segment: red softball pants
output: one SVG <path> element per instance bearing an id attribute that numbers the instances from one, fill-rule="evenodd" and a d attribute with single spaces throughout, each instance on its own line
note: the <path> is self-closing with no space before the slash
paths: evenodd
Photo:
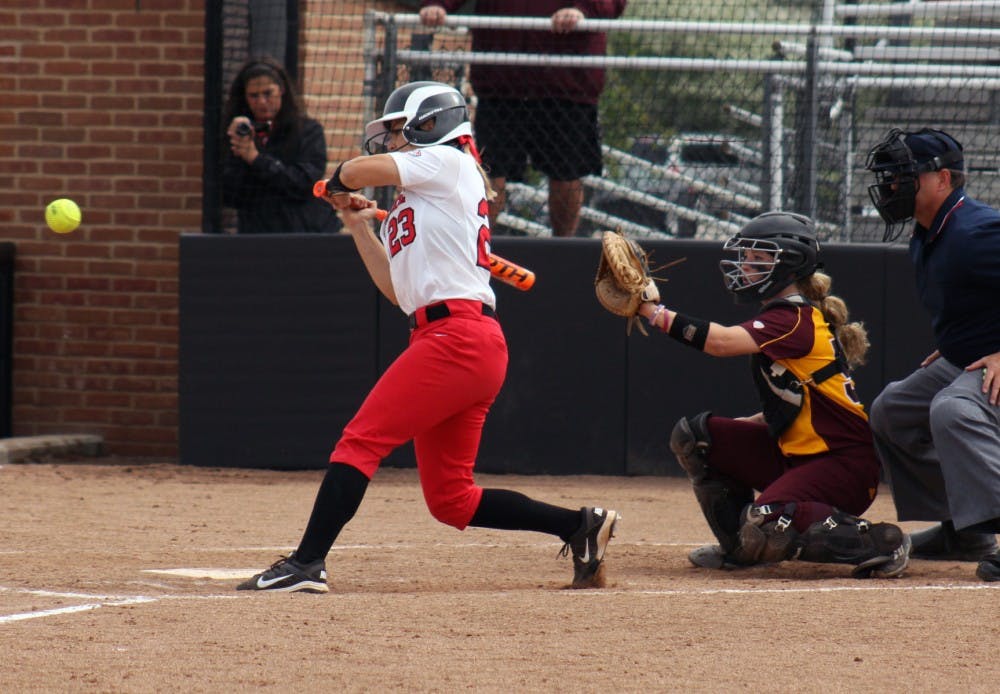
<path id="1" fill-rule="evenodd" d="M 330 462 L 352 465 L 371 479 L 383 459 L 394 449 L 412 439 L 423 495 L 431 514 L 441 522 L 464 530 L 479 506 L 483 490 L 473 481 L 473 471 L 486 415 L 504 381 L 508 360 L 506 341 L 497 319 L 484 315 L 482 304 L 472 301 L 447 300 L 450 315 L 427 323 L 424 309 L 415 312 L 416 328 L 412 330 L 408 347 L 383 374 L 347 426 L 330 457 Z"/>

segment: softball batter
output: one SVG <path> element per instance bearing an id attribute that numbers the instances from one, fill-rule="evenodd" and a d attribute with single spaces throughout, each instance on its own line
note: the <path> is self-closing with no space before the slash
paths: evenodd
<path id="1" fill-rule="evenodd" d="M 411 332 L 409 346 L 378 380 L 335 446 L 301 543 L 293 553 L 237 587 L 242 590 L 327 592 L 325 559 L 340 531 L 354 515 L 380 462 L 395 448 L 412 439 L 426 505 L 437 520 L 460 529 L 470 526 L 549 533 L 565 541 L 561 554 L 573 554 L 575 588 L 600 587 L 602 560 L 620 514 L 597 506 L 571 510 L 536 501 L 514 491 L 482 488 L 474 483 L 473 470 L 485 418 L 504 381 L 508 357 L 505 338 L 495 312 L 495 296 L 489 284 L 490 231 L 487 208 L 492 192 L 478 160 L 465 100 L 455 89 L 438 82 L 413 82 L 397 89 L 387 99 L 382 117 L 367 124 L 365 150 L 370 154 L 340 164 L 327 184 L 328 202 L 339 210 L 372 279 L 382 293 L 408 315 Z M 399 193 L 376 237 L 370 223 L 376 214 L 375 203 L 354 192 L 365 187 L 395 185 Z"/>

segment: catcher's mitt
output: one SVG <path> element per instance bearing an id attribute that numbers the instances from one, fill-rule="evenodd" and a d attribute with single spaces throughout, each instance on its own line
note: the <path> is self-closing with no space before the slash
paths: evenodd
<path id="1" fill-rule="evenodd" d="M 638 310 L 642 303 L 648 301 L 659 302 L 660 298 L 656 283 L 650 275 L 647 255 L 638 244 L 616 231 L 604 231 L 602 238 L 602 253 L 595 281 L 595 292 L 598 300 L 604 308 L 613 313 L 627 318 L 626 330 L 629 335 L 634 324 L 638 324 L 643 335 L 648 334 L 638 318 Z"/>

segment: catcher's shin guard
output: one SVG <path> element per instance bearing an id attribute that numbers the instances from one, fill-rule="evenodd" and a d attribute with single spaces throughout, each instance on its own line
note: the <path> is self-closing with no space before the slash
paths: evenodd
<path id="1" fill-rule="evenodd" d="M 705 478 L 707 471 L 707 454 L 711 446 L 711 441 L 708 431 L 707 421 L 712 412 L 706 411 L 692 417 L 682 417 L 675 425 L 671 433 L 669 444 L 679 463 L 694 484 Z"/>
<path id="2" fill-rule="evenodd" d="M 744 508 L 753 502 L 753 491 L 730 479 L 720 478 L 718 479 L 706 479 L 693 483 L 693 488 L 696 498 L 708 524 L 723 550 L 727 555 L 732 553 L 738 548 L 741 517 Z"/>
<path id="3" fill-rule="evenodd" d="M 747 565 L 762 563 L 776 563 L 793 557 L 797 549 L 796 545 L 799 535 L 791 526 L 796 504 L 790 503 L 782 507 L 769 505 L 748 505 L 742 515 L 738 536 L 739 545 L 732 553 L 732 557 L 737 563 Z"/>
<path id="4" fill-rule="evenodd" d="M 887 578 L 901 575 L 908 563 L 911 543 L 909 537 L 898 526 L 888 523 L 873 524 L 866 520 L 836 510 L 825 521 L 813 523 L 800 538 L 798 560 L 825 563 L 843 563 L 855 565 L 852 575 L 858 578 L 879 577 Z"/>
<path id="5" fill-rule="evenodd" d="M 708 465 L 707 458 L 711 445 L 707 422 L 712 413 L 707 411 L 691 417 L 682 417 L 675 425 L 670 436 L 670 447 L 691 481 L 696 498 L 709 525 L 725 553 L 730 554 L 738 545 L 738 536 L 743 508 L 753 501 L 752 490 L 737 481 L 713 472 Z"/>

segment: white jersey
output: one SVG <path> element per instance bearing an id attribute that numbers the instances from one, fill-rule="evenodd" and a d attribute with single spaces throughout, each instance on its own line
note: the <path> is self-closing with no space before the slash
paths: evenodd
<path id="1" fill-rule="evenodd" d="M 495 295 L 489 283 L 488 255 L 490 251 L 488 212 L 484 184 L 473 157 L 450 145 L 436 145 L 403 152 L 392 152 L 401 179 L 401 191 L 380 229 L 380 236 L 389 257 L 391 281 L 401 309 L 408 314 L 423 306 L 449 299 L 476 300 L 495 308 Z"/>

